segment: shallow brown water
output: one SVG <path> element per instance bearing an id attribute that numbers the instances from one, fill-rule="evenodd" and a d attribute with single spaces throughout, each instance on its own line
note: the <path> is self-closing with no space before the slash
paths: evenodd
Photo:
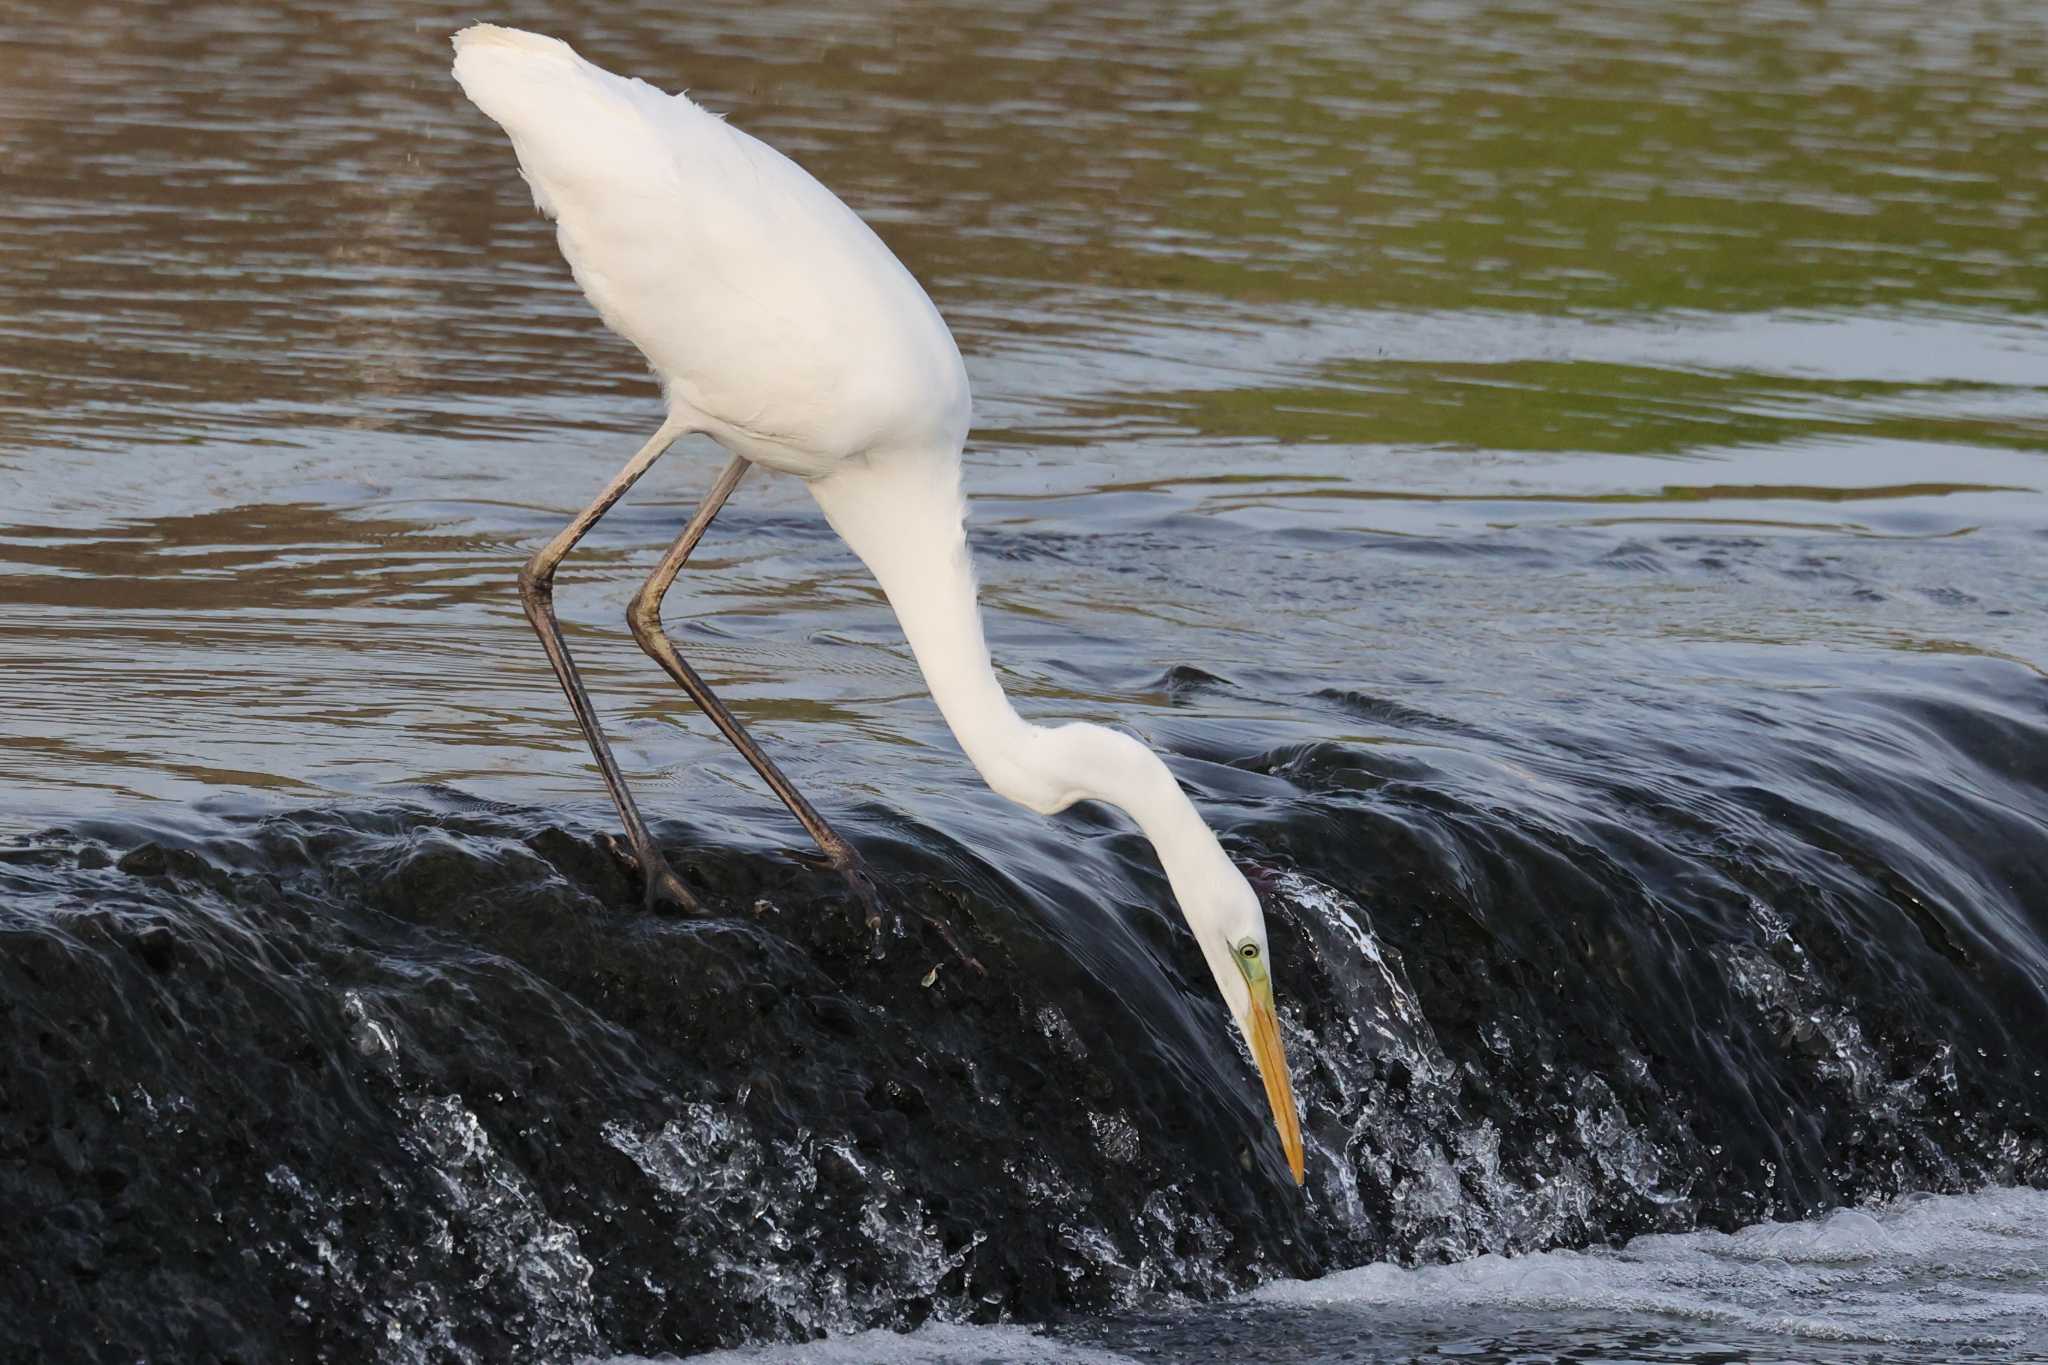
<path id="1" fill-rule="evenodd" d="M 1037 714 L 1118 714 L 1171 736 L 1148 680 L 1175 663 L 1266 680 L 1228 707 L 1284 723 L 1306 683 L 1384 686 L 1475 717 L 1518 705 L 1481 682 L 1526 670 L 1515 694 L 1583 685 L 1558 638 L 1618 659 L 1834 660 L 1964 652 L 2038 667 L 2048 363 L 2037 263 L 2048 254 L 2042 29 L 2001 5 L 1790 7 L 1714 5 L 1191 6 L 1170 16 L 1048 7 L 610 7 L 554 23 L 596 60 L 678 85 L 797 155 L 863 210 L 931 288 L 968 350 L 979 403 L 971 472 L 997 650 Z M 429 6 L 17 7 L 5 21 L 7 202 L 0 209 L 0 593 L 11 705 L 0 719 L 0 820 L 25 824 L 122 800 L 355 793 L 423 781 L 601 811 L 601 798 L 508 588 L 512 566 L 619 463 L 658 415 L 650 381 L 575 293 L 496 133 L 446 79 L 445 18 Z M 793 485 L 756 484 L 728 514 L 672 607 L 716 681 L 823 795 L 959 791 L 947 746 L 870 588 Z M 598 692 L 656 805 L 682 813 L 730 781 L 765 820 L 751 782 L 616 628 L 623 598 L 713 467 L 705 449 L 674 459 L 580 556 L 563 593 Z"/>

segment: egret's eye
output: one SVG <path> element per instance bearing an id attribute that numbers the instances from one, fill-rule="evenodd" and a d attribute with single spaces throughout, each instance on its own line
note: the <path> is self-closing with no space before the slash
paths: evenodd
<path id="1" fill-rule="evenodd" d="M 1242 957 L 1248 960 L 1256 960 L 1259 956 L 1259 947 L 1254 943 L 1247 942 L 1240 947 L 1239 951 Z"/>

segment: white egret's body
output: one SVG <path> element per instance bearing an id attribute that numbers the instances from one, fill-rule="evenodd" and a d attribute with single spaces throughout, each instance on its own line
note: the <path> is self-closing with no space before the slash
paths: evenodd
<path id="1" fill-rule="evenodd" d="M 959 448 L 970 420 L 967 377 L 949 330 L 921 288 L 862 220 L 790 159 L 686 99 L 597 68 L 556 39 L 479 25 L 460 34 L 455 73 L 469 99 L 508 131 L 538 208 L 556 222 L 559 244 L 577 280 L 609 326 L 640 349 L 663 382 L 671 410 L 758 465 L 816 478 L 869 453 Z"/>
<path id="2" fill-rule="evenodd" d="M 1121 807 L 1149 837 L 1230 1009 L 1253 1046 L 1296 1179 L 1301 1177 L 1299 1133 L 1272 1011 L 1264 922 L 1256 897 L 1160 760 L 1131 736 L 1090 725 L 1038 727 L 1019 718 L 1001 689 L 984 642 L 965 535 L 959 459 L 971 416 L 967 375 L 949 329 L 921 287 L 860 218 L 794 162 L 687 100 L 599 69 L 553 38 L 481 24 L 457 34 L 454 73 L 468 97 L 508 132 L 539 209 L 555 220 L 562 254 L 605 322 L 643 352 L 663 384 L 670 420 L 600 500 L 552 546 L 537 592 L 550 592 L 552 565 L 678 434 L 704 432 L 746 462 L 805 478 L 828 520 L 874 573 L 896 613 L 936 702 L 969 758 L 994 790 L 1043 814 L 1095 798 Z M 584 700 L 578 709 L 632 833 L 637 821 Z M 731 473 L 665 565 L 669 580 L 738 476 Z M 634 630 L 659 658 L 651 607 L 638 600 Z M 556 665 L 573 704 L 581 691 L 563 645 Z M 779 781 L 767 759 L 748 752 L 765 777 Z M 664 663 L 689 688 L 687 666 Z M 747 750 L 730 716 L 719 723 Z M 777 785 L 802 819 L 809 809 Z"/>

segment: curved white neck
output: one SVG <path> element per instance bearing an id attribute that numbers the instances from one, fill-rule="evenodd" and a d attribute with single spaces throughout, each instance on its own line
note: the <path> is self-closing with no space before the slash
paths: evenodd
<path id="1" fill-rule="evenodd" d="M 1039 727 L 1019 718 L 997 679 L 983 633 L 972 566 L 964 531 L 965 510 L 956 455 L 894 456 L 875 464 L 850 465 L 810 485 L 828 521 L 872 571 L 895 612 L 935 701 L 962 748 L 993 791 L 1041 813 L 1053 813 L 1081 799 L 1100 799 L 1121 808 L 1153 843 L 1180 905 L 1188 907 L 1204 881 L 1233 870 L 1222 848 L 1159 757 L 1127 734 L 1087 724 Z"/>

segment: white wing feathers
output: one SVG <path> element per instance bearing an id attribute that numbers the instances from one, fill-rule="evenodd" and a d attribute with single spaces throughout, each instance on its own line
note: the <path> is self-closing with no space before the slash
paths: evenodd
<path id="1" fill-rule="evenodd" d="M 556 220 L 559 243 L 575 277 L 609 326 L 640 348 L 664 383 L 671 405 L 741 453 L 792 473 L 821 474 L 844 458 L 889 445 L 958 442 L 968 421 L 965 375 L 949 333 L 919 286 L 856 215 L 795 163 L 688 100 L 598 68 L 556 38 L 478 24 L 455 35 L 454 76 L 473 103 L 508 132 L 539 209 Z"/>

